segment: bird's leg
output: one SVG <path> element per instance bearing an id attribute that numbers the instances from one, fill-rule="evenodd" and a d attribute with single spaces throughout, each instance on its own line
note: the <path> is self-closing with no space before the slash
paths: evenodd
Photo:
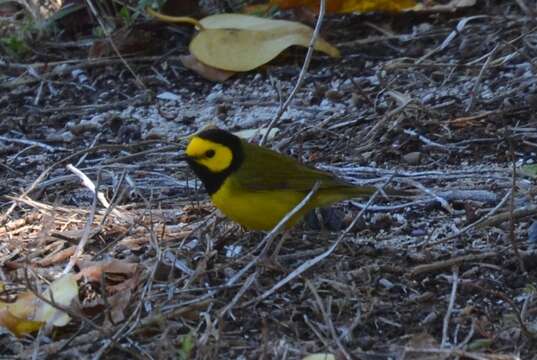
<path id="1" fill-rule="evenodd" d="M 285 230 L 281 237 L 280 241 L 278 242 L 272 255 L 270 256 L 272 257 L 276 260 L 278 256 L 284 243 L 290 238 L 291 238 L 291 230 Z"/>
<path id="2" fill-rule="evenodd" d="M 278 260 L 278 256 L 281 249 L 286 240 L 291 237 L 290 234 L 290 230 L 286 230 L 281 236 L 281 237 L 275 248 L 274 252 L 270 255 L 266 254 L 262 257 L 262 262 L 266 268 L 274 271 L 285 272 L 287 271 L 286 267 L 281 264 Z"/>

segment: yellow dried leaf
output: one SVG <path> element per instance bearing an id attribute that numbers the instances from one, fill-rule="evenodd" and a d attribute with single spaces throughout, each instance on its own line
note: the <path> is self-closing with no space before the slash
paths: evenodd
<path id="1" fill-rule="evenodd" d="M 205 64 L 201 62 L 195 57 L 190 54 L 188 55 L 180 55 L 179 58 L 183 65 L 187 68 L 197 73 L 201 76 L 208 80 L 213 81 L 223 82 L 228 79 L 235 74 L 235 72 L 218 69 Z"/>
<path id="2" fill-rule="evenodd" d="M 44 324 L 43 322 L 28 320 L 13 315 L 9 310 L 5 309 L 0 311 L 0 326 L 6 328 L 12 332 L 15 336 L 19 337 L 25 334 L 28 334 L 37 331 Z"/>
<path id="3" fill-rule="evenodd" d="M 230 71 L 249 71 L 266 63 L 274 58 L 284 50 L 291 46 L 299 46 L 308 47 L 313 34 L 313 28 L 300 23 L 283 20 L 275 20 L 240 14 L 220 14 L 207 17 L 199 21 L 188 17 L 174 17 L 158 13 L 148 8 L 147 12 L 159 20 L 172 23 L 193 24 L 200 30 L 191 42 L 189 48 L 192 55 L 205 64 L 215 68 Z M 314 45 L 315 50 L 323 52 L 333 57 L 340 57 L 339 50 L 321 38 L 318 38 Z"/>
<path id="4" fill-rule="evenodd" d="M 327 12 L 348 13 L 352 12 L 356 13 L 375 12 L 399 12 L 414 7 L 417 3 L 413 0 L 328 0 L 326 6 Z M 283 9 L 302 7 L 306 7 L 318 12 L 320 0 L 271 0 L 270 4 L 275 5 Z"/>
<path id="5" fill-rule="evenodd" d="M 0 302 L 0 325 L 8 329 L 17 336 L 19 336 L 36 331 L 47 322 L 56 326 L 64 326 L 70 321 L 70 317 L 62 311 L 50 305 L 36 296 L 29 290 L 18 295 L 17 300 L 11 303 Z M 49 288 L 43 293 L 43 297 L 50 300 L 52 291 L 52 297 L 55 303 L 61 306 L 67 307 L 78 294 L 78 286 L 73 275 L 68 274 L 63 276 L 52 283 Z"/>
<path id="6" fill-rule="evenodd" d="M 78 285 L 75 279 L 75 276 L 71 274 L 66 274 L 53 282 L 48 289 L 44 292 L 43 297 L 50 301 L 52 301 L 61 307 L 68 307 L 73 299 L 78 295 Z M 39 299 L 34 320 L 46 322 L 58 326 L 65 326 L 70 320 L 69 315 L 55 307 L 44 301 Z"/>
<path id="7" fill-rule="evenodd" d="M 311 39 L 313 31 L 310 27 L 300 23 L 283 20 L 274 20 L 239 14 L 220 14 L 203 18 L 200 22 L 204 29 L 199 32 L 192 41 L 189 48 L 192 54 L 202 62 L 213 67 L 230 71 L 248 71 L 258 67 L 270 61 L 287 48 L 295 45 L 307 47 Z M 334 57 L 340 57 L 339 50 L 320 38 L 315 42 L 315 49 Z"/>

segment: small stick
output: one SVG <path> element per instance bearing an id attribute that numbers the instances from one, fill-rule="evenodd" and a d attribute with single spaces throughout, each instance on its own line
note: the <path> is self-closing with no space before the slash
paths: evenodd
<path id="1" fill-rule="evenodd" d="M 449 152 L 455 150 L 461 150 L 456 145 L 448 144 L 447 145 L 438 143 L 433 141 L 411 129 L 404 129 L 403 131 L 405 134 L 413 136 L 417 138 L 426 145 L 444 150 Z"/>
<path id="2" fill-rule="evenodd" d="M 270 289 L 266 291 L 261 295 L 251 300 L 243 305 L 246 306 L 264 299 L 272 294 L 292 280 L 327 257 L 332 254 L 339 244 L 350 230 L 354 227 L 357 222 L 365 212 L 369 206 L 382 190 L 387 183 L 392 179 L 390 178 L 387 182 L 372 195 L 366 205 L 357 215 L 345 230 L 340 235 L 331 247 L 321 254 L 312 259 L 308 260 L 299 266 L 299 267 L 289 274 Z"/>
<path id="3" fill-rule="evenodd" d="M 73 268 L 79 258 L 82 254 L 85 246 L 90 236 L 91 231 L 91 227 L 93 223 L 95 215 L 97 202 L 97 191 L 93 191 L 94 195 L 92 205 L 79 243 L 78 244 L 74 254 L 71 257 L 67 265 L 61 274 L 66 274 L 70 272 Z"/>
<path id="4" fill-rule="evenodd" d="M 483 75 L 485 71 L 489 66 L 492 58 L 496 52 L 499 46 L 500 45 L 496 45 L 495 47 L 490 53 L 482 67 L 479 73 L 477 78 L 476 78 L 474 86 L 472 90 L 472 95 L 470 99 L 470 101 L 466 109 L 466 113 L 470 113 L 473 109 L 477 95 L 480 90 L 481 81 L 483 77 Z"/>
<path id="5" fill-rule="evenodd" d="M 408 183 L 429 195 L 439 202 L 442 207 L 451 214 L 455 213 L 453 209 L 450 205 L 446 199 L 431 190 L 427 188 L 417 181 L 416 180 L 408 179 L 402 179 L 403 181 Z"/>
<path id="6" fill-rule="evenodd" d="M 104 133 L 100 132 L 94 138 L 92 142 L 89 147 L 90 148 L 92 148 L 96 146 L 96 144 L 102 135 Z M 88 153 L 82 155 L 75 165 L 77 167 L 81 165 L 84 162 L 88 155 Z M 67 167 L 71 166 L 73 166 L 69 164 Z"/>
<path id="7" fill-rule="evenodd" d="M 102 192 L 98 191 L 96 191 L 96 186 L 88 176 L 71 164 L 69 164 L 65 167 L 72 172 L 82 180 L 83 185 L 89 189 L 92 193 L 96 194 L 96 195 L 98 199 L 105 208 L 109 208 L 110 204 L 107 200 Z"/>
<path id="8" fill-rule="evenodd" d="M 316 301 L 318 305 L 320 311 L 324 319 L 326 327 L 328 327 L 331 335 L 337 346 L 343 355 L 345 359 L 350 360 L 351 357 L 341 342 L 340 338 L 337 334 L 331 317 L 332 297 L 329 297 L 327 307 L 327 309 L 325 309 L 323 302 L 318 292 L 308 279 L 306 282 L 307 286 L 313 294 Z"/>
<path id="9" fill-rule="evenodd" d="M 512 211 L 508 211 L 500 213 L 493 217 L 479 224 L 478 228 L 482 228 L 495 225 L 500 224 L 508 220 L 512 217 L 514 219 L 519 219 L 531 216 L 537 214 L 537 205 L 530 205 L 526 206 L 517 208 Z"/>
<path id="10" fill-rule="evenodd" d="M 9 142 L 18 143 L 26 145 L 37 146 L 42 148 L 50 152 L 54 152 L 56 149 L 53 147 L 49 145 L 39 142 L 33 140 L 21 139 L 10 138 L 3 136 L 0 135 L 0 140 L 2 141 Z"/>
<path id="11" fill-rule="evenodd" d="M 519 263 L 519 267 L 522 273 L 527 275 L 523 260 L 519 252 L 519 251 L 515 234 L 514 202 L 516 186 L 516 179 L 517 175 L 516 168 L 516 161 L 515 157 L 514 148 L 511 139 L 507 138 L 509 144 L 512 161 L 512 184 L 510 201 L 509 206 L 509 238 L 511 242 L 513 249 L 515 255 Z"/>
<path id="12" fill-rule="evenodd" d="M 325 12 L 326 4 L 326 0 L 321 0 L 320 3 L 319 12 L 317 22 L 309 44 L 308 49 L 303 65 L 296 83 L 294 87 L 283 105 L 279 109 L 275 117 L 272 119 L 267 128 L 267 130 L 263 136 L 259 144 L 264 145 L 268 138 L 268 136 L 272 129 L 279 120 L 288 107 L 290 103 L 295 96 L 298 90 L 301 86 L 304 80 L 308 70 L 314 50 L 314 46 L 316 41 L 319 36 L 320 31 Z"/>
<path id="13" fill-rule="evenodd" d="M 147 88 L 143 82 L 134 71 L 127 61 L 121 54 L 112 37 L 110 32 L 103 22 L 96 9 L 92 1 L 93 0 L 85 0 L 90 10 L 93 14 L 97 20 L 101 28 L 104 32 L 112 48 L 121 61 L 134 78 L 140 89 L 145 89 Z"/>
<path id="14" fill-rule="evenodd" d="M 441 347 L 444 348 L 447 346 L 448 340 L 449 323 L 455 302 L 456 295 L 459 279 L 459 270 L 458 266 L 454 266 L 453 273 L 452 282 L 452 288 L 449 302 L 447 310 L 443 321 L 443 325 L 442 338 Z"/>
<path id="15" fill-rule="evenodd" d="M 510 196 L 511 189 L 502 199 L 498 204 L 485 215 L 476 221 L 466 226 L 462 229 L 454 234 L 439 240 L 433 242 L 428 244 L 428 246 L 436 245 L 453 239 L 458 237 L 464 233 L 475 227 L 478 228 L 485 227 L 488 222 L 489 222 L 492 215 L 494 214 L 506 203 Z"/>
<path id="16" fill-rule="evenodd" d="M 119 144 L 106 144 L 100 145 L 90 148 L 78 151 L 62 159 L 51 165 L 42 172 L 23 192 L 18 198 L 23 198 L 27 197 L 29 193 L 33 191 L 55 168 L 66 163 L 72 159 L 84 154 L 89 153 L 94 153 L 100 150 L 122 150 L 130 148 L 135 147 L 157 143 L 160 143 L 160 141 L 147 141 L 141 142 L 137 144 L 123 145 Z M 7 209 L 5 213 L 0 216 L 0 225 L 4 223 L 16 207 L 18 202 L 13 202 L 11 206 Z"/>
<path id="17" fill-rule="evenodd" d="M 496 257 L 498 254 L 495 252 L 487 252 L 489 253 L 466 255 L 452 258 L 445 260 L 438 261 L 433 263 L 415 266 L 410 272 L 410 276 L 415 276 L 423 273 L 439 271 L 439 270 L 453 266 L 458 266 L 466 262 L 475 261 L 479 261 L 487 258 Z"/>

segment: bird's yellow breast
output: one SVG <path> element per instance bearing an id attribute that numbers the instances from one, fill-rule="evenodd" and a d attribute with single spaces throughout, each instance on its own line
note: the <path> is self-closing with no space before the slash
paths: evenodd
<path id="1" fill-rule="evenodd" d="M 215 206 L 219 209 L 227 216 L 250 230 L 270 230 L 307 195 L 301 192 L 286 190 L 254 191 L 246 191 L 236 188 L 233 183 L 233 176 L 229 176 L 225 181 L 218 191 L 213 194 L 211 198 Z M 295 224 L 306 212 L 314 208 L 316 202 L 315 199 L 287 223 L 286 229 Z"/>

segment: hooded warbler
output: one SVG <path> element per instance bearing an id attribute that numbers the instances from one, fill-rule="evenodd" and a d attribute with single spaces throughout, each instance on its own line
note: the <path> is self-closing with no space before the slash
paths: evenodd
<path id="1" fill-rule="evenodd" d="M 374 187 L 357 186 L 339 179 L 332 174 L 301 164 L 293 158 L 248 142 L 224 130 L 212 128 L 199 132 L 191 138 L 185 152 L 185 159 L 193 171 L 203 183 L 215 206 L 230 218 L 250 230 L 270 230 L 308 194 L 316 182 L 320 181 L 319 189 L 307 205 L 287 223 L 287 228 L 291 227 L 303 217 L 308 211 L 346 199 L 371 195 L 378 189 Z"/>

